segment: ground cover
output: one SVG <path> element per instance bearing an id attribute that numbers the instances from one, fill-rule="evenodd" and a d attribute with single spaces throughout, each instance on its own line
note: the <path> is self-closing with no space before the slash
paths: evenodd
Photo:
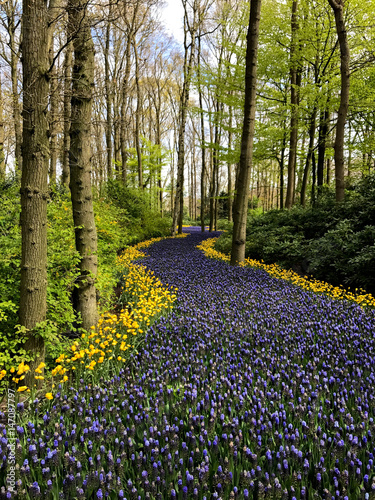
<path id="1" fill-rule="evenodd" d="M 196 246 L 213 235 L 189 229 L 190 237 L 160 241 L 145 250 L 149 256 L 142 261 L 165 286 L 178 287 L 177 300 L 171 314 L 160 317 L 147 331 L 144 342 L 116 376 L 89 385 L 83 378 L 79 386 L 53 398 L 47 411 L 41 412 L 39 402 L 34 402 L 28 424 L 17 427 L 16 459 L 19 469 L 18 498 L 123 498 L 131 499 L 234 498 L 345 499 L 375 498 L 374 448 L 375 386 L 375 312 L 354 303 L 305 290 L 287 281 L 274 278 L 262 269 L 230 267 L 226 262 L 207 258 Z M 2 456 L 7 456 L 7 437 L 2 426 Z M 1 469 L 8 465 L 5 457 Z M 7 499 L 5 489 L 0 493 Z"/>
<path id="2" fill-rule="evenodd" d="M 310 276 L 302 276 L 291 269 L 285 269 L 277 264 L 267 264 L 262 261 L 250 258 L 246 258 L 240 265 L 242 267 L 250 267 L 264 270 L 273 277 L 286 280 L 298 286 L 316 293 L 321 293 L 329 296 L 335 299 L 344 299 L 352 301 L 365 307 L 375 307 L 375 297 L 371 294 L 357 288 L 353 291 L 342 286 L 335 286 Z M 230 255 L 219 251 L 214 248 L 218 238 L 212 238 L 203 242 L 198 246 L 204 253 L 207 257 L 221 260 L 226 262 L 230 262 Z"/>

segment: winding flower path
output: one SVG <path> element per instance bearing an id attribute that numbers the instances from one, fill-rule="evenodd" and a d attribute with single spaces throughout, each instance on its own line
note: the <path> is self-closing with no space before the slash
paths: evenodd
<path id="1" fill-rule="evenodd" d="M 309 499 L 354 500 L 375 498 L 375 311 L 343 300 L 336 300 L 304 290 L 286 281 L 272 277 L 263 270 L 231 267 L 225 262 L 207 258 L 196 246 L 214 235 L 189 229 L 189 237 L 159 241 L 145 250 L 148 256 L 141 261 L 163 284 L 179 287 L 173 312 L 159 318 L 148 331 L 143 342 L 119 374 L 96 385 L 80 378 L 78 387 L 67 388 L 56 393 L 46 413 L 40 412 L 38 399 L 30 403 L 30 422 L 17 426 L 15 452 L 19 474 L 14 493 L 0 486 L 0 499 L 125 499 L 129 500 L 212 499 Z M 0 425 L 0 482 L 5 473 L 9 448 L 5 427 Z"/>
<path id="2" fill-rule="evenodd" d="M 132 361 L 143 391 L 150 395 L 149 425 L 140 422 L 145 447 L 143 480 L 148 477 L 147 468 L 166 470 L 168 493 L 164 498 L 249 498 L 375 498 L 375 480 L 373 456 L 375 443 L 375 315 L 373 310 L 363 310 L 360 306 L 307 292 L 285 281 L 270 277 L 266 272 L 249 268 L 234 268 L 223 262 L 208 259 L 195 247 L 204 239 L 214 235 L 194 232 L 185 239 L 160 241 L 148 249 L 145 264 L 161 281 L 178 287 L 178 304 L 171 316 L 158 322 L 147 336 L 144 350 Z M 151 464 L 156 438 L 161 456 Z M 141 476 L 136 487 L 145 489 Z"/>

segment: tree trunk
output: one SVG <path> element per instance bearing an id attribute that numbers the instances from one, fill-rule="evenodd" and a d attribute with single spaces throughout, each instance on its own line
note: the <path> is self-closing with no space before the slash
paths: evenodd
<path id="1" fill-rule="evenodd" d="M 232 188 L 233 190 L 232 183 L 232 166 L 231 161 L 232 160 L 228 159 L 228 165 L 227 163 L 228 173 L 228 221 L 232 223 L 233 217 L 233 197 Z M 233 106 L 229 105 L 229 120 L 228 143 L 228 154 L 231 155 L 232 141 L 232 135 L 233 113 L 232 107 Z"/>
<path id="2" fill-rule="evenodd" d="M 329 122 L 329 115 L 328 102 L 325 110 L 321 110 L 319 128 L 318 158 L 317 167 L 318 189 L 318 195 L 324 182 L 324 175 L 325 153 L 327 145 L 328 128 Z"/>
<path id="3" fill-rule="evenodd" d="M 0 78 L 0 182 L 4 180 L 5 179 L 6 167 L 5 163 L 4 146 L 4 129 L 3 106 L 3 98 L 2 87 L 1 76 Z"/>
<path id="4" fill-rule="evenodd" d="M 239 170 L 236 182 L 236 194 L 233 209 L 233 217 L 234 221 L 233 234 L 231 257 L 231 264 L 235 265 L 244 260 L 245 256 L 246 229 L 248 206 L 249 185 L 252 162 L 253 144 L 255 125 L 256 92 L 257 84 L 257 70 L 258 48 L 259 30 L 261 6 L 261 0 L 251 0 L 250 15 L 247 37 L 246 65 L 245 82 L 245 93 L 244 116 Z"/>
<path id="5" fill-rule="evenodd" d="M 57 139 L 58 132 L 59 104 L 59 90 L 57 69 L 57 65 L 54 61 L 54 34 L 56 25 L 56 21 L 59 15 L 60 5 L 60 0 L 50 0 L 48 12 L 49 12 L 48 42 L 49 46 L 49 61 L 51 69 L 50 74 L 50 102 L 49 122 L 50 146 L 49 183 L 51 187 L 55 186 L 57 181 L 56 174 L 58 154 Z"/>
<path id="6" fill-rule="evenodd" d="M 287 189 L 285 205 L 286 208 L 291 208 L 294 203 L 295 191 L 296 165 L 298 130 L 298 105 L 299 99 L 298 80 L 298 65 L 296 60 L 297 56 L 297 40 L 296 40 L 298 31 L 297 12 L 297 6 L 298 0 L 293 0 L 292 7 L 291 27 L 292 29 L 290 53 L 290 71 L 291 93 L 291 110 L 290 133 L 289 153 L 288 164 L 288 174 Z"/>
<path id="7" fill-rule="evenodd" d="M 214 229 L 214 204 L 215 182 L 216 179 L 215 174 L 215 167 L 214 150 L 212 146 L 214 142 L 214 133 L 213 128 L 214 130 L 213 124 L 211 119 L 209 124 L 210 132 L 210 141 L 211 147 L 209 148 L 210 158 L 210 170 L 209 194 L 209 230 L 211 233 Z M 212 112 L 211 108 L 209 112 Z"/>
<path id="8" fill-rule="evenodd" d="M 73 46 L 71 41 L 65 49 L 64 70 L 64 118 L 63 141 L 63 150 L 62 173 L 62 183 L 68 188 L 70 181 L 70 167 L 69 162 L 70 140 L 71 103 L 72 69 L 72 64 Z"/>
<path id="9" fill-rule="evenodd" d="M 19 52 L 19 47 L 17 46 L 16 35 L 15 5 L 10 5 L 9 11 L 7 12 L 8 20 L 9 45 L 10 51 L 10 65 L 11 75 L 12 97 L 12 106 L 15 135 L 15 149 L 16 171 L 21 172 L 22 170 L 22 148 L 23 140 L 21 124 L 21 116 L 18 89 L 18 74 Z"/>
<path id="10" fill-rule="evenodd" d="M 141 107 L 141 95 L 139 79 L 139 70 L 138 51 L 136 41 L 137 40 L 133 39 L 133 44 L 135 59 L 135 78 L 137 98 L 137 104 L 135 117 L 136 121 L 135 132 L 135 137 L 137 157 L 138 165 L 138 180 L 139 188 L 143 190 L 143 176 L 142 155 L 140 143 L 140 129 Z"/>
<path id="11" fill-rule="evenodd" d="M 326 162 L 326 168 L 327 170 L 326 175 L 327 173 L 326 181 L 328 186 L 330 183 L 330 172 L 331 160 L 329 157 Z"/>
<path id="12" fill-rule="evenodd" d="M 72 119 L 70 133 L 71 144 L 70 149 L 70 170 L 71 174 L 70 183 L 75 231 L 76 248 L 80 256 L 80 276 L 78 280 L 76 310 L 81 316 L 83 328 L 87 330 L 97 323 L 97 311 L 95 282 L 97 273 L 97 236 L 93 208 L 93 201 L 91 185 L 91 152 L 90 141 L 92 102 L 92 91 L 94 83 L 94 47 L 86 11 L 86 2 L 81 0 L 69 0 L 68 9 L 71 32 L 75 34 L 74 41 L 74 61 L 72 77 L 72 98 L 71 105 Z"/>
<path id="13" fill-rule="evenodd" d="M 47 115 L 49 87 L 47 74 L 49 67 L 48 26 L 48 13 L 45 0 L 23 0 L 22 48 L 23 80 L 23 164 L 21 182 L 21 229 L 22 239 L 21 264 L 20 308 L 19 312 L 20 324 L 27 329 L 27 340 L 24 348 L 34 354 L 34 362 L 30 364 L 31 374 L 36 365 L 44 359 L 44 339 L 38 335 L 37 327 L 46 320 L 47 268 L 47 230 L 48 168 L 49 148 Z"/>
<path id="14" fill-rule="evenodd" d="M 189 46 L 187 40 L 187 33 L 189 24 L 187 20 L 187 6 L 185 1 L 184 6 L 185 10 L 184 25 L 184 58 L 183 87 L 180 98 L 179 126 L 178 145 L 177 173 L 176 192 L 176 196 L 174 205 L 172 229 L 172 234 L 175 235 L 178 227 L 178 233 L 182 234 L 183 208 L 184 165 L 185 157 L 185 134 L 187 115 L 187 110 L 189 99 L 190 86 L 195 56 L 195 42 L 196 28 L 195 21 L 190 28 L 190 33 L 191 41 L 189 54 Z"/>
<path id="15" fill-rule="evenodd" d="M 311 202 L 312 206 L 314 206 L 316 201 L 316 164 L 315 153 L 313 150 L 312 159 L 312 183 Z"/>
<path id="16" fill-rule="evenodd" d="M 312 158 L 314 151 L 314 142 L 315 138 L 316 124 L 317 108 L 314 108 L 312 114 L 310 118 L 309 135 L 309 141 L 308 152 L 306 157 L 306 161 L 304 170 L 302 183 L 301 190 L 301 205 L 305 207 L 306 199 L 306 195 L 308 179 Z"/>
<path id="17" fill-rule="evenodd" d="M 222 106 L 217 98 L 216 107 L 215 132 L 215 137 L 214 162 L 214 174 L 215 178 L 214 189 L 214 230 L 217 231 L 218 207 L 218 200 L 220 192 L 219 180 L 220 160 L 219 150 L 221 142 L 221 136 L 220 117 L 222 113 Z"/>
<path id="18" fill-rule="evenodd" d="M 107 178 L 108 180 L 112 179 L 112 106 L 113 97 L 112 94 L 112 81 L 110 77 L 110 64 L 109 60 L 110 56 L 111 23 L 111 17 L 112 3 L 109 1 L 109 12 L 107 21 L 105 47 L 104 51 L 105 73 L 105 82 L 106 104 L 106 124 L 105 128 L 107 153 L 106 157 L 107 167 Z"/>
<path id="19" fill-rule="evenodd" d="M 124 77 L 122 83 L 121 110 L 120 112 L 121 114 L 120 118 L 121 122 L 120 132 L 121 136 L 120 140 L 121 144 L 122 177 L 123 183 L 126 184 L 127 176 L 127 166 L 128 154 L 126 146 L 127 130 L 127 106 L 126 106 L 128 90 L 128 84 L 130 76 L 131 64 L 131 38 L 132 37 L 128 36 L 125 53 L 125 68 Z"/>
<path id="20" fill-rule="evenodd" d="M 204 125 L 204 120 L 203 101 L 201 81 L 201 38 L 199 35 L 198 40 L 198 56 L 197 66 L 198 88 L 199 96 L 200 118 L 201 140 L 201 176 L 200 183 L 201 205 L 200 213 L 201 225 L 201 231 L 204 232 L 205 230 L 205 186 L 206 164 L 205 132 Z"/>
<path id="21" fill-rule="evenodd" d="M 344 201 L 345 195 L 345 188 L 344 151 L 345 127 L 349 103 L 350 79 L 350 55 L 344 16 L 344 8 L 345 0 L 328 0 L 334 12 L 337 34 L 340 47 L 341 70 L 341 82 L 340 105 L 338 113 L 338 118 L 336 128 L 336 135 L 334 148 L 335 154 L 335 167 L 336 189 L 336 202 Z"/>
<path id="22" fill-rule="evenodd" d="M 284 125 L 283 144 L 282 142 L 281 158 L 279 163 L 280 171 L 280 209 L 283 210 L 284 208 L 284 170 L 285 160 L 286 144 L 287 140 L 286 133 L 286 123 L 285 121 Z"/>

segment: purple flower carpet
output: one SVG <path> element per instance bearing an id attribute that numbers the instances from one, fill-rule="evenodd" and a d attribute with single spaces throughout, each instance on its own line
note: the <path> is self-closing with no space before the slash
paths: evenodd
<path id="1" fill-rule="evenodd" d="M 69 400 L 55 401 L 55 413 L 44 416 L 43 427 L 19 430 L 36 434 L 35 445 L 30 444 L 29 457 L 24 463 L 21 477 L 28 478 L 33 472 L 34 490 L 30 487 L 25 498 L 48 498 L 205 499 L 375 499 L 374 449 L 375 443 L 375 312 L 358 305 L 309 292 L 253 268 L 234 268 L 224 262 L 208 259 L 195 247 L 204 239 L 217 235 L 190 229 L 188 238 L 162 240 L 146 250 L 148 256 L 141 262 L 164 283 L 178 287 L 177 304 L 169 316 L 160 318 L 149 330 L 141 347 L 120 375 L 95 387 L 84 387 Z M 54 486 L 53 477 L 57 470 L 64 480 L 58 488 Z"/>

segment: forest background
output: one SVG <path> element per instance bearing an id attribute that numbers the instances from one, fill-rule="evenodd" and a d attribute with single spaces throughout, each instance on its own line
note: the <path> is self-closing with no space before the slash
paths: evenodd
<path id="1" fill-rule="evenodd" d="M 182 47 L 169 35 L 159 18 L 163 3 L 158 0 L 124 0 L 117 2 L 85 2 L 81 0 L 35 2 L 34 12 L 29 1 L 9 0 L 1 4 L 0 50 L 1 64 L 0 109 L 0 250 L 0 278 L 1 366 L 7 367 L 35 351 L 43 357 L 46 344 L 50 360 L 57 356 L 66 338 L 93 324 L 99 311 L 111 308 L 118 279 L 117 254 L 129 244 L 182 229 L 183 223 L 209 224 L 209 230 L 228 229 L 216 246 L 229 252 L 235 183 L 239 164 L 244 105 L 246 42 L 250 3 L 238 0 L 181 0 L 184 14 Z M 350 95 L 344 133 L 345 192 L 338 204 L 334 157 L 337 120 L 342 92 L 342 69 L 333 2 L 326 0 L 263 0 L 260 28 L 256 125 L 250 183 L 246 255 L 279 263 L 327 280 L 373 291 L 375 266 L 374 96 L 375 92 L 373 2 L 348 1 L 335 3 L 341 6 L 349 51 Z M 34 243 L 38 231 L 45 236 L 46 245 Z M 34 187 L 38 175 L 43 176 L 44 189 Z"/>

